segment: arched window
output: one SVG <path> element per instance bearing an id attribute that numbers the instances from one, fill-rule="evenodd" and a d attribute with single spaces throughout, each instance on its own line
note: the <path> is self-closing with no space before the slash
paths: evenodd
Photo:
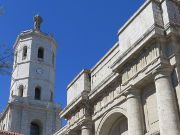
<path id="1" fill-rule="evenodd" d="M 39 59 L 43 59 L 44 57 L 44 50 L 41 46 L 38 50 L 38 57 Z"/>
<path id="2" fill-rule="evenodd" d="M 55 61 L 55 56 L 53 51 L 52 56 L 52 63 L 54 67 Z"/>
<path id="3" fill-rule="evenodd" d="M 50 101 L 53 101 L 53 92 L 51 90 L 51 94 Z"/>
<path id="4" fill-rule="evenodd" d="M 14 93 L 12 89 L 11 96 L 14 96 Z"/>
<path id="5" fill-rule="evenodd" d="M 5 123 L 3 126 L 3 130 L 5 130 Z"/>
<path id="6" fill-rule="evenodd" d="M 41 96 L 41 88 L 40 87 L 36 87 L 35 90 L 35 98 L 34 96 L 35 100 L 40 100 Z"/>
<path id="7" fill-rule="evenodd" d="M 27 46 L 24 46 L 23 49 L 22 59 L 26 59 L 27 55 Z"/>
<path id="8" fill-rule="evenodd" d="M 21 97 L 23 97 L 24 90 L 24 86 L 22 85 L 20 85 L 19 88 L 19 94 L 17 94 Z"/>
<path id="9" fill-rule="evenodd" d="M 39 125 L 33 122 L 31 124 L 30 131 L 30 135 L 40 135 L 40 129 Z"/>
<path id="10" fill-rule="evenodd" d="M 17 61 L 17 52 L 15 52 L 14 57 L 14 62 L 16 65 Z"/>

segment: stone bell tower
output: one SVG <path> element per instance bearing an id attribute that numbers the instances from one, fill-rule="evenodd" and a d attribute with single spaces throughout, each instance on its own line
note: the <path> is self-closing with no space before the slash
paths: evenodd
<path id="1" fill-rule="evenodd" d="M 53 102 L 54 93 L 56 58 L 56 52 L 57 44 L 54 38 L 51 36 L 42 32 L 40 28 L 42 22 L 42 18 L 38 15 L 34 17 L 34 29 L 22 32 L 18 37 L 14 45 L 14 61 L 12 77 L 10 92 L 9 102 L 7 107 L 5 111 L 2 116 L 2 118 L 4 114 L 4 120 L 1 120 L 1 125 L 5 124 L 4 130 L 7 130 L 24 134 L 25 135 L 51 135 L 57 131 L 60 127 L 59 112 L 60 114 L 60 107 Z"/>

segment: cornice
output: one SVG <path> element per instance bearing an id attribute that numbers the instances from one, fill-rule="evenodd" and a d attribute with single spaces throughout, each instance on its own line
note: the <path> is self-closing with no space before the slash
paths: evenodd
<path id="1" fill-rule="evenodd" d="M 104 61 L 113 51 L 119 47 L 119 43 L 118 42 L 116 43 L 115 44 L 103 57 L 104 58 L 102 58 L 95 64 L 96 65 L 92 67 L 90 71 L 91 73 Z"/>
<path id="2" fill-rule="evenodd" d="M 93 96 L 100 92 L 107 87 L 108 87 L 108 85 L 112 82 L 114 82 L 112 81 L 120 75 L 114 72 L 112 72 L 112 73 L 99 83 L 99 85 L 98 85 L 93 89 L 91 89 L 89 96 L 90 100 L 96 96 Z"/>
<path id="3" fill-rule="evenodd" d="M 156 28 L 158 28 L 163 33 L 162 31 L 164 31 L 161 26 L 155 25 L 155 24 L 153 25 L 146 31 L 144 35 L 143 35 L 138 39 L 137 40 L 135 43 L 119 56 L 119 58 L 113 63 L 111 67 L 114 72 L 118 72 L 118 69 L 124 65 L 124 63 L 126 63 L 134 54 L 135 53 L 146 45 L 146 43 L 155 38 L 161 37 L 164 36 L 158 33 L 156 33 Z"/>
<path id="4" fill-rule="evenodd" d="M 70 113 L 72 109 L 73 111 L 74 107 L 75 109 L 77 105 L 78 106 L 82 101 L 82 96 L 80 95 L 79 97 L 74 100 L 63 109 L 61 113 L 60 112 L 61 117 L 66 117 L 66 115 Z"/>
<path id="5" fill-rule="evenodd" d="M 34 100 L 33 100 L 26 98 L 15 96 L 13 96 L 8 102 L 9 106 L 16 106 L 28 109 L 43 110 L 52 112 L 51 111 L 53 110 L 58 112 L 59 114 L 61 110 L 61 109 L 59 105 L 53 102 L 40 101 Z"/>
<path id="6" fill-rule="evenodd" d="M 32 30 L 33 29 L 25 31 L 24 31 L 19 34 L 13 46 L 15 49 L 18 43 L 19 43 L 20 39 L 30 36 L 36 35 L 37 37 L 41 37 L 46 39 L 53 43 L 57 49 L 58 45 L 56 41 L 52 35 L 44 33 L 40 31 Z"/>
<path id="7" fill-rule="evenodd" d="M 144 9 L 152 2 L 161 3 L 157 1 L 159 0 L 146 0 L 144 4 L 131 16 L 133 17 L 129 17 L 131 18 L 119 29 L 118 34 L 119 35 L 130 25 L 128 24 L 132 24 L 131 23 Z"/>

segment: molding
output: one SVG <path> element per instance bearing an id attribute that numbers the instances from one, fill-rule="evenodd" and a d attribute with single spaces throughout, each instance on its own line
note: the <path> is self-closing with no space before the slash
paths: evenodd
<path id="1" fill-rule="evenodd" d="M 122 66 L 128 59 L 129 61 L 130 56 L 131 58 L 133 54 L 145 46 L 146 43 L 152 39 L 155 38 L 163 36 L 164 35 L 161 35 L 157 33 L 156 32 L 156 28 L 158 28 L 162 30 L 163 31 L 165 30 L 163 29 L 157 25 L 155 24 L 153 25 L 146 31 L 144 35 L 143 35 L 138 39 L 137 39 L 135 43 L 129 47 L 126 51 L 121 54 L 117 60 L 113 63 L 111 67 L 114 72 L 118 72 L 116 71 L 120 68 L 120 64 Z"/>
<path id="2" fill-rule="evenodd" d="M 113 51 L 119 47 L 119 43 L 118 42 L 116 43 L 115 44 L 105 55 L 106 56 L 102 56 L 104 57 L 100 59 L 100 61 L 95 64 L 96 65 L 92 67 L 90 71 L 91 73 L 95 71 L 94 70 L 98 67 L 99 67 L 100 63 L 101 65 L 103 61 L 106 60 L 106 59 Z M 118 52 L 119 52 L 119 51 L 118 50 Z"/>
<path id="3" fill-rule="evenodd" d="M 44 33 L 43 32 L 30 29 L 31 30 L 27 30 L 20 33 L 17 38 L 13 46 L 15 49 L 18 44 L 21 38 L 25 38 L 24 37 L 36 35 L 37 37 L 41 37 L 46 39 L 53 43 L 57 49 L 58 45 L 54 38 L 53 36 L 52 38 L 52 35 Z"/>
<path id="4" fill-rule="evenodd" d="M 54 64 L 48 64 L 42 61 L 39 61 L 38 58 L 36 62 L 36 60 L 27 60 L 22 62 L 18 62 L 14 65 L 15 67 L 12 72 L 13 73 L 15 69 L 16 69 L 18 65 L 29 63 L 34 63 L 44 65 L 52 68 L 52 70 L 53 68 L 55 72 L 55 66 L 52 65 Z"/>
<path id="5" fill-rule="evenodd" d="M 69 112 L 70 114 L 71 109 L 72 110 L 82 102 L 82 96 L 81 95 L 78 97 L 65 107 L 60 114 L 62 116 L 60 117 L 65 117 Z"/>
<path id="6" fill-rule="evenodd" d="M 34 79 L 40 80 L 46 82 L 50 83 L 53 87 L 54 85 L 55 84 L 50 81 L 45 79 L 41 79 L 36 77 L 25 77 L 23 78 L 15 79 L 14 77 L 13 80 L 14 81 L 12 85 L 10 87 L 10 91 L 12 89 L 16 82 L 17 81 L 21 80 Z"/>
<path id="7" fill-rule="evenodd" d="M 107 88 L 107 82 L 109 86 L 110 84 L 115 78 L 119 76 L 119 75 L 113 72 L 112 73 L 99 83 L 99 85 L 98 85 L 93 89 L 91 89 L 89 96 L 91 100 L 93 98 L 93 94 L 94 95 L 98 93 L 104 89 L 106 86 Z"/>
<path id="8" fill-rule="evenodd" d="M 130 19 L 119 29 L 118 34 L 119 36 L 120 34 L 121 33 L 122 33 L 134 19 L 147 7 L 151 2 L 151 0 L 146 0 L 144 4 L 134 13 L 132 17 L 130 17 Z"/>
<path id="9" fill-rule="evenodd" d="M 103 113 L 106 113 L 112 109 L 113 108 L 119 107 L 118 106 L 119 104 L 124 103 L 124 102 L 126 99 L 126 98 L 122 92 L 121 94 L 120 94 L 116 97 L 113 99 L 114 100 L 110 102 L 110 103 L 103 107 L 92 115 L 93 122 L 94 121 L 95 121 L 100 118 L 105 114 Z"/>
<path id="10" fill-rule="evenodd" d="M 123 108 L 119 107 L 113 107 L 111 110 L 104 114 L 100 121 L 100 123 L 97 128 L 97 130 L 95 134 L 98 135 L 100 135 L 100 132 L 102 127 L 108 118 L 112 116 L 113 114 L 118 113 L 124 115 L 127 119 L 127 113 Z"/>
<path id="11" fill-rule="evenodd" d="M 61 107 L 57 104 L 53 102 L 42 101 L 34 100 L 33 100 L 26 98 L 15 96 L 13 96 L 11 100 L 8 103 L 10 108 L 10 106 L 17 106 L 22 108 L 31 109 L 38 110 L 53 111 L 57 111 L 59 114 L 61 110 Z"/>

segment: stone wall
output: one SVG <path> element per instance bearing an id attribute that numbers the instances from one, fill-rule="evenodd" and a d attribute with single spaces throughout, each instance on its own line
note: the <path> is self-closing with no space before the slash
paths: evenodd
<path id="1" fill-rule="evenodd" d="M 126 51 L 135 44 L 147 36 L 148 33 L 153 30 L 156 26 L 161 27 L 163 26 L 163 23 L 160 8 L 156 3 L 148 1 L 146 1 L 146 2 L 130 19 L 119 31 L 119 41 L 120 53 L 124 53 Z M 158 32 L 157 30 L 156 32 Z"/>
<path id="2" fill-rule="evenodd" d="M 90 71 L 86 70 L 84 70 L 78 75 L 77 76 L 68 86 L 67 89 L 67 104 L 69 104 L 74 100 L 80 96 L 83 91 L 89 91 L 91 90 L 90 86 L 91 88 L 90 79 Z"/>

